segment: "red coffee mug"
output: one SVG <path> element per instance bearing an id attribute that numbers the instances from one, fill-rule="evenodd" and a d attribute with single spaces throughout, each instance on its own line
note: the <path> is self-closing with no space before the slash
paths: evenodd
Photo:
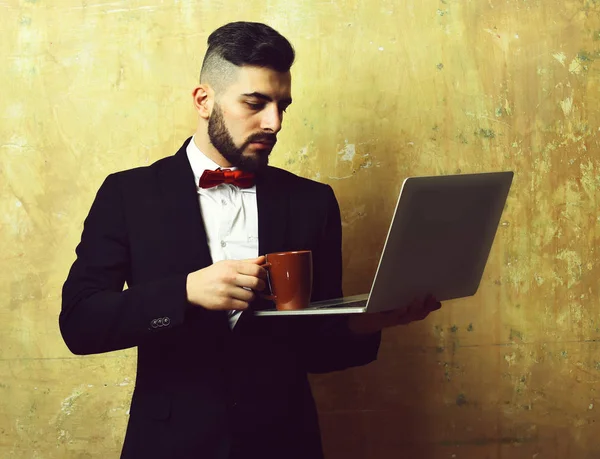
<path id="1" fill-rule="evenodd" d="M 272 295 L 260 295 L 264 298 L 274 301 L 278 310 L 292 310 L 303 309 L 309 306 L 312 292 L 312 283 L 313 279 L 312 264 L 312 252 L 308 250 L 299 251 L 284 252 L 265 254 L 266 262 L 263 266 L 268 272 L 268 277 L 267 279 Z"/>

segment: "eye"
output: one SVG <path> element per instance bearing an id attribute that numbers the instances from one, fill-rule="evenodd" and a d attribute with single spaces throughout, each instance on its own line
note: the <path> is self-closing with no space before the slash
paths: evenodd
<path id="1" fill-rule="evenodd" d="M 263 107 L 264 109 L 264 104 L 262 103 L 258 103 L 246 102 L 247 105 L 250 109 L 255 110 L 257 111 L 262 109 Z"/>

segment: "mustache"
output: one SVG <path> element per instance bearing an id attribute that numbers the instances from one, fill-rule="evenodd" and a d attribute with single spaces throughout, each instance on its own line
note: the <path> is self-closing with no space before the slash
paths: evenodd
<path id="1" fill-rule="evenodd" d="M 259 143 L 257 142 L 264 143 L 268 143 L 273 145 L 273 146 L 277 143 L 277 138 L 276 134 L 262 133 L 257 133 L 248 137 L 245 143 L 247 145 L 251 143 Z"/>

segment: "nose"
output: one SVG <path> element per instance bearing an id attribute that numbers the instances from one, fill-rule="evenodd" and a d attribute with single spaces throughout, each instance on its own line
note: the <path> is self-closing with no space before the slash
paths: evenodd
<path id="1" fill-rule="evenodd" d="M 261 129 L 276 134 L 281 130 L 282 124 L 282 115 L 277 104 L 271 104 L 263 110 L 263 116 L 261 122 Z"/>

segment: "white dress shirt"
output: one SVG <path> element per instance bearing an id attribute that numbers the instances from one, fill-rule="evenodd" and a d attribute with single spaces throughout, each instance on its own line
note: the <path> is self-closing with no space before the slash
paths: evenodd
<path id="1" fill-rule="evenodd" d="M 223 184 L 206 189 L 199 188 L 199 178 L 205 170 L 216 170 L 220 166 L 203 154 L 196 145 L 193 137 L 186 149 L 187 156 L 194 174 L 199 201 L 200 209 L 206 233 L 210 253 L 213 263 L 224 260 L 234 260 L 254 258 L 258 257 L 258 215 L 256 195 L 256 187 L 241 189 L 234 185 L 228 184 Z M 236 324 L 241 312 L 232 312 L 229 321 L 231 329 Z M 226 168 L 233 170 L 237 168 Z"/>

